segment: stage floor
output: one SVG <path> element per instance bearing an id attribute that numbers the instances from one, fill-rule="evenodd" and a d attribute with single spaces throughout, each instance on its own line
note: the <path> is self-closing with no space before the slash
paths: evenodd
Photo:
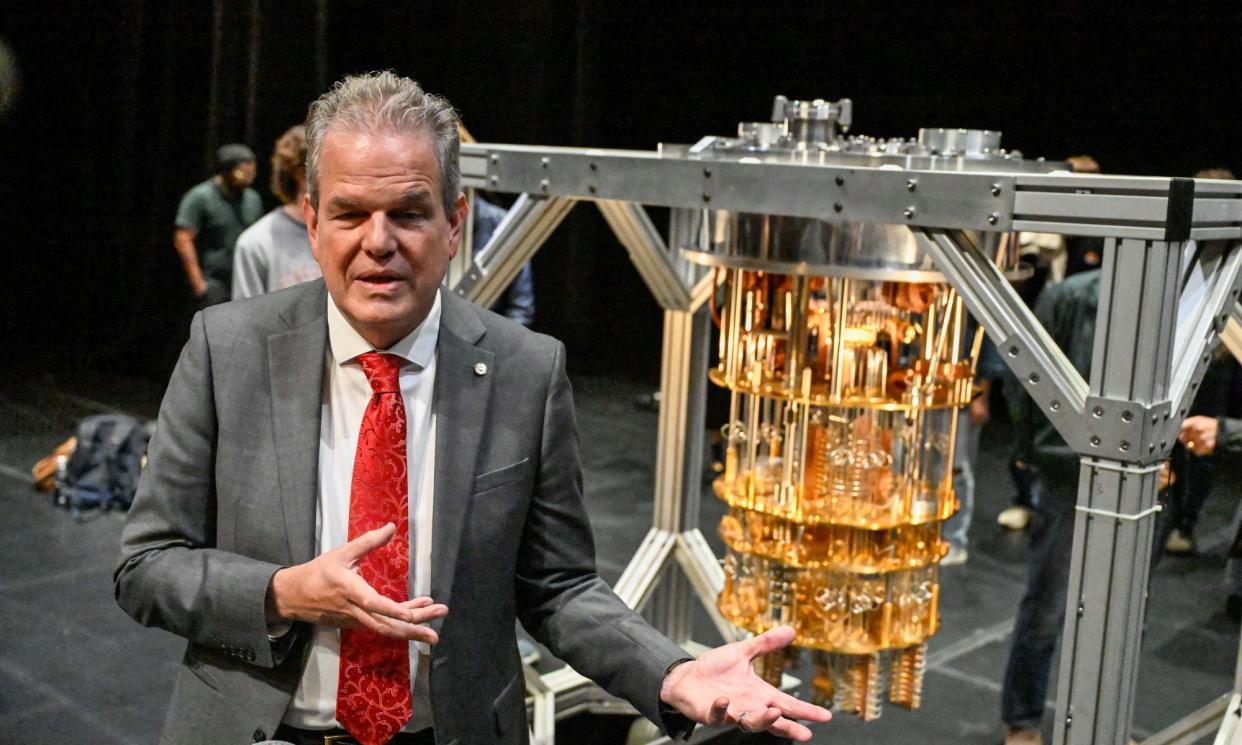
<path id="1" fill-rule="evenodd" d="M 150 382 L 122 378 L 0 377 L 0 626 L 0 731 L 6 744 L 155 743 L 184 642 L 166 632 L 141 628 L 114 603 L 111 576 L 124 515 L 112 513 L 79 523 L 31 488 L 30 466 L 70 434 L 77 419 L 93 413 L 116 410 L 153 418 L 162 390 Z M 1024 585 L 1025 537 L 997 528 L 994 517 L 1009 503 L 1012 491 L 1004 465 L 1009 440 L 1002 426 L 992 426 L 984 433 L 969 562 L 942 571 L 942 632 L 931 642 L 923 708 L 915 713 L 888 706 L 882 719 L 866 725 L 846 715 L 816 731 L 816 743 L 955 743 L 990 745 L 1000 742 L 999 687 L 1014 615 Z M 1143 739 L 1231 689 L 1239 630 L 1224 616 L 1224 567 L 1239 466 L 1225 463 L 1200 523 L 1196 556 L 1163 559 L 1152 584 L 1135 717 L 1135 737 Z M 575 378 L 587 502 L 595 532 L 601 575 L 614 582 L 644 536 L 650 519 L 657 414 L 634 403 L 649 388 L 639 383 L 595 377 Z M 573 742 L 622 742 L 623 722 L 565 727 Z M 724 507 L 705 491 L 701 529 L 719 554 L 721 547 L 713 528 Z M 704 613 L 695 615 L 696 640 L 717 643 Z"/>

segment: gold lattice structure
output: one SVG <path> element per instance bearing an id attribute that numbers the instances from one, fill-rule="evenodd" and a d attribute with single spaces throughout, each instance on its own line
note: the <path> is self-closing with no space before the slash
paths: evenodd
<path id="1" fill-rule="evenodd" d="M 848 277 L 796 276 L 730 267 L 721 278 L 719 362 L 710 379 L 731 392 L 730 417 L 723 430 L 726 462 L 713 490 L 730 507 L 719 528 L 726 547 L 725 584 L 718 601 L 719 611 L 734 624 L 756 633 L 787 623 L 797 629 L 793 646 L 813 650 L 815 699 L 870 720 L 879 715 L 883 698 L 910 709 L 919 706 L 927 641 L 939 626 L 938 563 L 949 547 L 941 538 L 941 523 L 958 508 L 951 481 L 958 412 L 973 396 L 973 364 L 981 338 L 964 339 L 964 309 L 955 291 L 945 284 L 878 281 Z M 775 682 L 795 650 L 759 661 L 759 673 Z"/>

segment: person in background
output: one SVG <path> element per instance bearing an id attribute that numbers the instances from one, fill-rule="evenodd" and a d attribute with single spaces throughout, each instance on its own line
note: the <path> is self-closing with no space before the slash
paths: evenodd
<path id="1" fill-rule="evenodd" d="M 531 327 L 534 321 L 535 310 L 534 279 L 531 263 L 527 262 L 497 301 L 489 309 L 526 327 Z M 475 257 L 485 248 L 506 215 L 507 210 L 489 201 L 476 191 L 472 208 L 472 250 Z M 460 140 L 463 144 L 472 144 L 478 141 L 460 122 L 458 128 Z"/>
<path id="2" fill-rule="evenodd" d="M 1031 472 L 1034 507 L 1029 535 L 1027 585 L 1018 610 L 1002 688 L 1002 719 L 1006 727 L 1005 745 L 1039 745 L 1042 741 L 1040 731 L 1056 645 L 1063 627 L 1080 467 L 1080 460 L 1029 396 L 1024 393 L 1018 406 L 1022 413 L 1018 423 L 1018 457 Z M 1043 290 L 1035 306 L 1035 315 L 1078 372 L 1086 379 L 1090 370 L 1101 271 L 1097 270 L 1078 274 Z"/>
<path id="3" fill-rule="evenodd" d="M 1170 498 L 1169 533 L 1164 545 L 1165 552 L 1174 555 L 1189 555 L 1195 551 L 1194 531 L 1202 508 L 1211 490 L 1217 457 L 1214 451 L 1201 454 L 1195 453 L 1179 444 L 1174 449 L 1172 461 L 1179 477 L 1172 487 Z M 1237 363 L 1223 346 L 1212 359 L 1191 405 L 1190 414 L 1196 416 L 1220 417 L 1226 415 L 1233 381 L 1239 370 Z M 1235 175 L 1226 168 L 1213 168 L 1198 171 L 1193 178 L 1233 180 Z M 1242 603 L 1242 595 L 1236 603 Z"/>
<path id="4" fill-rule="evenodd" d="M 491 310 L 529 328 L 533 324 L 535 312 L 534 279 L 531 263 L 527 262 L 497 301 L 491 306 Z M 476 194 L 473 209 L 473 248 L 476 254 L 485 247 L 506 215 L 507 211 Z"/>
<path id="5" fill-rule="evenodd" d="M 245 230 L 237 239 L 234 255 L 232 297 L 238 299 L 264 294 L 320 277 L 321 271 L 313 256 L 303 216 L 302 203 L 307 192 L 305 171 L 306 149 L 305 127 L 297 125 L 287 130 L 276 142 L 271 159 L 272 170 L 271 191 L 282 203 Z"/>
<path id="6" fill-rule="evenodd" d="M 1195 415 L 1187 418 L 1180 427 L 1179 444 L 1194 457 L 1204 458 L 1216 455 L 1220 449 L 1235 455 L 1242 452 L 1242 420 L 1215 416 Z M 1225 607 L 1226 613 L 1235 623 L 1242 621 L 1242 502 L 1240 502 L 1233 517 L 1234 538 L 1228 552 L 1227 578 L 1229 589 Z"/>
<path id="7" fill-rule="evenodd" d="M 217 150 L 214 175 L 188 190 L 181 199 L 175 220 L 174 246 L 180 258 L 191 289 L 201 308 L 229 300 L 232 284 L 233 252 L 238 236 L 261 217 L 262 205 L 259 195 L 251 188 L 256 172 L 255 155 L 246 145 L 228 143 Z"/>

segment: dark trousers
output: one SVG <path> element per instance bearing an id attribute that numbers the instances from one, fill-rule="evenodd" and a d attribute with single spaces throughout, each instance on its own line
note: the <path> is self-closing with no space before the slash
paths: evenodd
<path id="1" fill-rule="evenodd" d="M 1032 496 L 1035 504 L 1028 538 L 1029 542 L 1027 586 L 1018 611 L 1002 688 L 1002 719 L 1007 726 L 1020 729 L 1039 728 L 1048 694 L 1052 663 L 1065 620 L 1068 578 L 1072 552 L 1077 498 L 1077 479 L 1067 476 L 1060 479 L 1046 479 L 1033 469 Z M 1159 512 L 1153 535 L 1151 567 L 1153 574 L 1169 530 L 1169 523 Z"/>
<path id="2" fill-rule="evenodd" d="M 1030 467 L 1024 464 L 1019 467 L 1017 458 L 1011 458 L 1008 466 L 1011 479 L 1015 489 L 1014 505 L 1033 509 L 1033 501 L 1031 492 L 1033 476 Z"/>
<path id="3" fill-rule="evenodd" d="M 1015 728 L 1038 728 L 1043 714 L 1057 641 L 1064 625 L 1068 574 L 1072 549 L 1077 483 L 1049 484 L 1037 476 L 1031 483 L 1034 511 L 1028 533 L 1029 546 L 1027 587 L 1018 610 L 1002 691 L 1002 718 L 1006 725 Z"/>
<path id="4" fill-rule="evenodd" d="M 1173 458 L 1178 477 L 1170 489 L 1171 513 L 1170 517 L 1171 527 L 1189 534 L 1193 533 L 1204 504 L 1211 490 L 1215 472 L 1216 454 L 1201 456 L 1187 454 L 1179 443 L 1174 449 Z"/>

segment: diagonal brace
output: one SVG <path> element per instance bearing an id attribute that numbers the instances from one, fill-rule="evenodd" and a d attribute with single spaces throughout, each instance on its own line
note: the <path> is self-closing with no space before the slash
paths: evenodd
<path id="1" fill-rule="evenodd" d="M 487 244 L 474 255 L 471 267 L 452 290 L 458 294 L 485 308 L 494 304 L 525 265 L 563 220 L 577 200 L 565 197 L 542 197 L 522 194 L 510 209 Z"/>
<path id="2" fill-rule="evenodd" d="M 966 305 L 993 338 L 1002 358 L 1067 442 L 1074 442 L 1077 434 L 1073 424 L 1085 409 L 1089 386 L 993 262 L 962 232 L 923 228 L 922 232 L 929 240 L 928 249 L 938 267 L 962 297 Z"/>
<path id="3" fill-rule="evenodd" d="M 1174 370 L 1168 398 L 1176 405 L 1176 425 L 1186 415 L 1211 358 L 1218 336 L 1224 337 L 1231 314 L 1236 317 L 1238 297 L 1242 280 L 1242 250 L 1217 245 L 1198 252 L 1195 258 L 1187 268 L 1182 293 L 1184 307 L 1179 313 L 1175 350 Z"/>
<path id="4" fill-rule="evenodd" d="M 616 236 L 627 251 L 633 263 L 660 306 L 666 310 L 693 310 L 691 292 L 678 270 L 676 260 L 640 203 L 601 199 L 596 204 Z"/>

